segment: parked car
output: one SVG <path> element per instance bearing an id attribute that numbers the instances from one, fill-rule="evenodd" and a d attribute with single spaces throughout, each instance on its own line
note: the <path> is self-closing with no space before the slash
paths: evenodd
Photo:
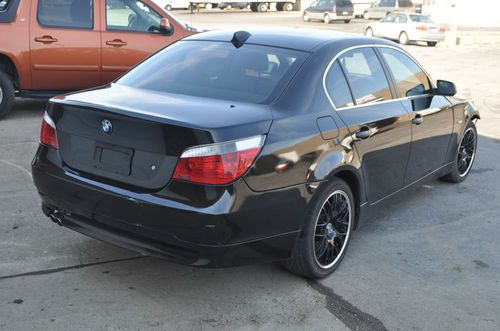
<path id="1" fill-rule="evenodd" d="M 373 3 L 373 0 L 352 0 L 354 11 L 354 17 L 363 17 L 365 10 L 370 7 Z"/>
<path id="2" fill-rule="evenodd" d="M 248 2 L 222 2 L 218 4 L 218 6 L 220 9 L 224 9 L 231 10 L 232 8 L 245 9 L 250 8 L 250 6 Z"/>
<path id="3" fill-rule="evenodd" d="M 363 15 L 365 19 L 380 19 L 384 17 L 388 14 L 392 12 L 415 12 L 415 7 L 411 0 L 376 0 L 372 5 L 372 6 L 366 9 Z"/>
<path id="4" fill-rule="evenodd" d="M 307 22 L 313 20 L 321 20 L 325 23 L 329 23 L 332 21 L 343 21 L 348 24 L 354 17 L 354 10 L 352 2 L 349 0 L 316 0 L 307 8 L 303 12 L 303 20 Z"/>
<path id="5" fill-rule="evenodd" d="M 387 40 L 334 34 L 328 31 L 270 30 L 257 29 L 248 31 L 216 31 L 190 36 L 156 53 L 108 86 L 52 98 L 42 121 L 40 144 L 32 163 L 33 180 L 42 200 L 42 211 L 58 224 L 99 239 L 149 255 L 192 266 L 218 267 L 279 260 L 290 270 L 305 277 L 318 278 L 327 276 L 339 265 L 363 213 L 401 190 L 440 177 L 452 182 L 466 180 L 474 161 L 477 141 L 475 122 L 480 116 L 473 103 L 458 97 L 453 83 L 439 80 L 435 84 L 424 70 L 405 50 Z"/>
<path id="6" fill-rule="evenodd" d="M 422 41 L 427 43 L 427 45 L 432 47 L 436 46 L 437 42 L 445 40 L 445 28 L 433 22 L 428 15 L 416 14 L 400 13 L 402 14 L 388 14 L 385 18 L 378 22 L 368 24 L 365 29 L 365 34 L 370 37 L 381 37 L 394 40 L 398 40 L 401 44 L 407 44 L 414 41 Z"/>
<path id="7" fill-rule="evenodd" d="M 189 9 L 191 5 L 191 2 L 184 0 L 152 0 L 162 8 L 167 10 L 170 11 L 173 9 Z"/>
<path id="8" fill-rule="evenodd" d="M 185 36 L 193 34 L 196 30 L 179 21 L 150 0 L 96 0 L 92 1 L 76 0 L 3 0 L 0 15 L 0 118 L 8 114 L 12 108 L 15 95 L 22 97 L 50 97 L 65 91 L 85 89 L 110 82 L 152 53 L 169 44 Z"/>

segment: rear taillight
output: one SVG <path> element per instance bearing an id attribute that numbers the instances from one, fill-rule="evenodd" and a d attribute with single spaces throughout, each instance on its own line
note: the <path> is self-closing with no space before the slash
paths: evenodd
<path id="1" fill-rule="evenodd" d="M 332 12 L 335 13 L 337 12 L 336 7 L 335 5 L 332 9 Z"/>
<path id="2" fill-rule="evenodd" d="M 45 145 L 48 146 L 58 149 L 58 144 L 56 127 L 55 124 L 48 114 L 49 113 L 45 112 L 42 122 L 41 126 L 40 139 L 40 143 Z"/>
<path id="3" fill-rule="evenodd" d="M 221 185 L 228 184 L 240 178 L 252 165 L 264 144 L 265 136 L 256 136 L 250 138 L 224 143 L 199 146 L 190 148 L 184 151 L 179 160 L 173 175 L 173 179 L 195 183 Z"/>
<path id="4" fill-rule="evenodd" d="M 445 28 L 446 27 L 442 26 L 439 28 L 439 32 L 445 33 L 443 32 L 445 32 Z"/>
<path id="5" fill-rule="evenodd" d="M 419 25 L 421 26 L 416 26 L 416 28 L 417 30 L 424 31 L 428 30 L 428 27 L 424 25 Z"/>

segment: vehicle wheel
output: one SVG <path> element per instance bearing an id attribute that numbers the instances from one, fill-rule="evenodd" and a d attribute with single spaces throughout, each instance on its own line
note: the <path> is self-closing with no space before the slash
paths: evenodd
<path id="1" fill-rule="evenodd" d="M 373 32 L 372 28 L 368 27 L 365 31 L 365 35 L 368 37 L 373 37 Z"/>
<path id="2" fill-rule="evenodd" d="M 441 177 L 442 180 L 454 183 L 459 183 L 465 180 L 469 173 L 475 159 L 476 152 L 477 146 L 477 131 L 474 122 L 469 122 L 462 136 L 456 155 L 455 161 L 451 172 L 445 176 Z"/>
<path id="3" fill-rule="evenodd" d="M 167 11 L 171 11 L 172 10 L 172 6 L 170 5 L 166 5 L 165 8 Z"/>
<path id="4" fill-rule="evenodd" d="M 344 20 L 344 24 L 345 22 L 346 24 L 351 22 L 349 21 L 351 20 Z"/>
<path id="5" fill-rule="evenodd" d="M 276 10 L 279 11 L 283 11 L 284 7 L 284 3 L 276 3 Z"/>
<path id="6" fill-rule="evenodd" d="M 304 13 L 303 16 L 303 21 L 306 22 L 310 22 L 310 19 L 307 13 Z"/>
<path id="7" fill-rule="evenodd" d="M 409 39 L 407 33 L 405 32 L 401 32 L 400 36 L 399 37 L 399 43 L 403 45 L 407 45 L 409 43 Z"/>
<path id="8" fill-rule="evenodd" d="M 283 8 L 285 12 L 286 11 L 293 11 L 294 9 L 294 4 L 289 2 L 288 2 L 286 3 L 285 3 Z"/>
<path id="9" fill-rule="evenodd" d="M 370 18 L 368 13 L 366 12 L 363 13 L 363 17 L 365 20 L 369 20 Z"/>
<path id="10" fill-rule="evenodd" d="M 329 24 L 331 20 L 329 15 L 327 13 L 326 15 L 325 13 L 324 18 L 323 20 L 325 24 Z"/>
<path id="11" fill-rule="evenodd" d="M 226 7 L 227 10 L 231 10 L 232 9 L 232 5 L 231 4 L 227 4 Z"/>
<path id="12" fill-rule="evenodd" d="M 258 11 L 258 7 L 257 4 L 253 3 L 250 5 L 250 8 L 252 12 L 256 12 Z"/>
<path id="13" fill-rule="evenodd" d="M 212 4 L 210 3 L 206 3 L 205 5 L 205 9 L 212 9 Z"/>
<path id="14" fill-rule="evenodd" d="M 316 197 L 311 202 L 312 207 L 309 217 L 304 226 L 301 236 L 298 240 L 289 259 L 283 262 L 284 267 L 296 274 L 309 278 L 322 278 L 327 276 L 333 272 L 339 265 L 345 255 L 349 242 L 355 216 L 354 199 L 350 188 L 342 179 L 334 178 L 328 183 L 326 188 Z"/>
<path id="15" fill-rule="evenodd" d="M 15 94 L 15 89 L 13 84 L 11 80 L 4 72 L 0 71 L 0 119 L 1 119 L 11 112 L 14 104 Z"/>
<path id="16" fill-rule="evenodd" d="M 437 42 L 429 42 L 428 40 L 427 45 L 430 47 L 435 47 L 437 44 Z"/>
<path id="17" fill-rule="evenodd" d="M 266 12 L 268 11 L 268 7 L 267 3 L 259 3 L 258 6 L 258 11 L 261 12 Z"/>

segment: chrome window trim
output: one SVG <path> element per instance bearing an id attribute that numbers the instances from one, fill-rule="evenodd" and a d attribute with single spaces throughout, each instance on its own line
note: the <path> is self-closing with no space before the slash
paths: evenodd
<path id="1" fill-rule="evenodd" d="M 417 65 L 426 75 L 430 82 L 431 87 L 435 88 L 435 83 L 427 72 L 413 56 L 403 49 L 393 46 L 389 45 L 375 44 L 366 44 L 364 45 L 358 45 L 349 47 L 344 49 L 333 57 L 333 58 L 329 63 L 323 74 L 323 88 L 326 95 L 330 103 L 335 111 L 339 111 L 374 105 L 382 104 L 390 102 L 401 101 L 415 98 L 420 97 L 429 96 L 429 94 L 418 95 L 416 96 L 396 98 L 388 100 L 377 102 L 371 102 L 359 105 L 355 105 L 346 107 L 341 107 L 337 108 L 328 92 L 326 85 L 326 78 L 331 68 L 337 59 L 345 53 L 352 50 L 362 48 L 388 48 L 393 49 L 402 53 L 407 56 L 414 61 Z M 388 78 L 389 85 L 391 85 L 390 79 Z M 382 63 L 380 64 L 383 66 L 385 65 Z M 353 102 L 355 102 L 353 95 Z"/>

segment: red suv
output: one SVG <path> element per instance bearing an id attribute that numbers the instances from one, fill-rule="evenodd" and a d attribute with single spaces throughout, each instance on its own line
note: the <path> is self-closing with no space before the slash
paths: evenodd
<path id="1" fill-rule="evenodd" d="M 12 108 L 15 96 L 26 97 L 48 97 L 65 92 L 93 87 L 108 83 L 155 51 L 179 39 L 198 31 L 177 20 L 151 0 L 0 0 L 0 118 L 8 114 Z"/>

